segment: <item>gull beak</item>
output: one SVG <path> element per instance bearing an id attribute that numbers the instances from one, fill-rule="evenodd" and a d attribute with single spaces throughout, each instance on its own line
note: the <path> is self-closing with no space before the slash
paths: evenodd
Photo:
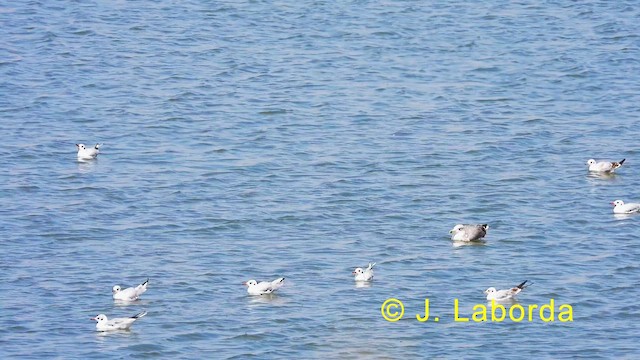
<path id="1" fill-rule="evenodd" d="M 615 206 L 615 204 L 616 203 L 612 202 L 610 204 Z"/>
<path id="2" fill-rule="evenodd" d="M 96 321 L 96 317 L 92 317 L 94 318 L 90 318 L 90 320 Z"/>
<path id="3" fill-rule="evenodd" d="M 247 282 L 244 282 L 241 284 L 246 286 L 247 284 Z"/>
<path id="4" fill-rule="evenodd" d="M 449 233 L 452 234 L 453 232 L 453 230 L 450 230 Z"/>

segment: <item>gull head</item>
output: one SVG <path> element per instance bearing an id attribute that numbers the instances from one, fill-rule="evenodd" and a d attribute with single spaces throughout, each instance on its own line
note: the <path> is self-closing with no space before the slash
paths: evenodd
<path id="1" fill-rule="evenodd" d="M 449 231 L 450 234 L 454 234 L 462 230 L 464 226 L 463 224 L 456 224 L 453 229 Z"/>
<path id="2" fill-rule="evenodd" d="M 610 203 L 613 205 L 616 206 L 623 206 L 624 204 L 625 203 L 621 200 L 616 200 Z"/>
<path id="3" fill-rule="evenodd" d="M 257 285 L 257 281 L 255 280 L 251 280 L 244 282 L 243 285 L 249 286 L 249 287 Z"/>
<path id="4" fill-rule="evenodd" d="M 76 144 L 76 145 L 78 148 L 78 150 L 86 150 L 86 148 L 84 144 Z"/>
<path id="5" fill-rule="evenodd" d="M 587 165 L 592 165 L 596 164 L 596 161 L 594 159 L 590 159 L 587 161 Z"/>
<path id="6" fill-rule="evenodd" d="M 487 289 L 483 292 L 488 295 L 491 294 L 495 293 L 497 290 L 493 287 L 491 287 Z"/>
<path id="7" fill-rule="evenodd" d="M 364 273 L 364 270 L 363 269 L 358 267 L 359 268 L 357 268 L 351 273 L 354 275 L 358 275 Z"/>
<path id="8" fill-rule="evenodd" d="M 114 285 L 112 289 L 112 293 L 115 294 L 121 291 L 121 287 L 118 285 Z"/>
<path id="9" fill-rule="evenodd" d="M 95 317 L 90 319 L 98 322 L 106 321 L 107 320 L 107 316 L 104 314 L 100 314 Z"/>

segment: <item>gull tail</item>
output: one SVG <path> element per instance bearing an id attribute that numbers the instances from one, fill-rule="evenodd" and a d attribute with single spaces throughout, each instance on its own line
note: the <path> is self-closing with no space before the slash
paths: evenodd
<path id="1" fill-rule="evenodd" d="M 528 281 L 529 280 L 526 280 L 521 283 L 522 284 L 517 285 L 517 288 L 522 289 L 523 289 L 531 285 L 532 285 L 532 283 L 526 284 Z"/>
<path id="2" fill-rule="evenodd" d="M 285 278 L 283 277 L 272 281 L 269 288 L 264 292 L 267 294 L 271 293 L 277 290 L 283 286 Z"/>
<path id="3" fill-rule="evenodd" d="M 481 226 L 485 231 L 485 232 L 489 229 L 489 225 L 487 224 L 481 224 Z"/>
<path id="4" fill-rule="evenodd" d="M 136 298 L 146 292 L 148 283 L 149 283 L 149 278 L 147 278 L 143 283 L 137 286 L 136 285 L 135 291 L 136 289 Z"/>
<path id="5" fill-rule="evenodd" d="M 134 319 L 138 319 L 146 315 L 147 313 L 147 311 L 143 311 L 143 312 L 137 314 L 131 317 L 132 318 Z"/>
<path id="6" fill-rule="evenodd" d="M 619 162 L 613 162 L 613 164 L 612 164 L 614 169 L 619 167 L 622 166 L 626 159 L 627 158 L 623 159 Z"/>
<path id="7" fill-rule="evenodd" d="M 102 143 L 98 143 L 95 145 L 95 149 L 99 149 L 103 144 Z"/>
<path id="8" fill-rule="evenodd" d="M 368 266 L 367 270 L 371 270 L 376 264 L 374 261 L 373 263 L 369 263 Z"/>

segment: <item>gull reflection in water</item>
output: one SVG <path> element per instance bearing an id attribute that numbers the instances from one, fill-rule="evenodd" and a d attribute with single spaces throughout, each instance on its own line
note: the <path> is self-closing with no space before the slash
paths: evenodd
<path id="1" fill-rule="evenodd" d="M 272 293 L 273 294 L 269 294 L 250 296 L 250 304 L 254 305 L 261 304 L 272 304 L 277 305 L 286 303 L 285 299 L 277 295 Z"/>
<path id="2" fill-rule="evenodd" d="M 121 307 L 134 306 L 147 305 L 151 303 L 147 300 L 138 300 L 132 301 L 118 300 L 114 300 L 114 306 Z"/>
<path id="3" fill-rule="evenodd" d="M 452 241 L 452 245 L 455 249 L 456 248 L 464 246 L 482 246 L 486 245 L 486 241 Z"/>
<path id="4" fill-rule="evenodd" d="M 639 213 L 629 213 L 627 214 L 614 214 L 614 217 L 618 220 L 625 220 L 630 218 Z"/>
<path id="5" fill-rule="evenodd" d="M 517 304 L 519 303 L 517 299 L 512 297 L 512 298 L 496 300 L 494 300 L 496 305 L 503 305 L 501 306 L 510 305 L 508 306 L 512 305 Z M 488 300 L 487 302 L 489 309 L 492 305 L 492 300 Z"/>
<path id="6" fill-rule="evenodd" d="M 615 179 L 617 175 L 616 173 L 598 172 L 589 172 L 588 174 L 588 178 L 593 179 L 607 180 L 611 180 Z"/>
<path id="7" fill-rule="evenodd" d="M 121 330 L 105 331 L 96 331 L 96 335 L 98 339 L 103 340 L 108 336 L 132 336 L 136 332 L 132 332 L 130 328 L 125 330 Z"/>
<path id="8" fill-rule="evenodd" d="M 96 165 L 98 160 L 96 159 L 88 160 L 78 159 L 77 164 L 78 162 L 78 171 L 81 173 L 89 173 L 95 170 Z"/>

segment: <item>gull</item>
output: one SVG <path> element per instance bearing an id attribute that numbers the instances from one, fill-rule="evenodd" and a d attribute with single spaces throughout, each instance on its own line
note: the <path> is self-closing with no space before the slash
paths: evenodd
<path id="1" fill-rule="evenodd" d="M 623 214 L 640 213 L 640 203 L 626 203 L 626 204 L 621 200 L 615 200 L 610 204 L 614 205 L 613 212 L 615 214 Z"/>
<path id="2" fill-rule="evenodd" d="M 453 229 L 448 232 L 451 234 L 451 240 L 456 241 L 473 241 L 482 240 L 486 234 L 489 228 L 489 224 L 479 224 L 475 225 L 467 224 L 456 224 Z"/>
<path id="3" fill-rule="evenodd" d="M 358 282 L 362 281 L 366 282 L 372 280 L 374 275 L 373 270 L 373 268 L 376 263 L 369 263 L 367 268 L 363 270 L 363 269 L 359 267 L 355 269 L 352 273 L 355 277 L 355 281 L 359 281 Z"/>
<path id="4" fill-rule="evenodd" d="M 135 321 L 140 318 L 147 314 L 146 310 L 131 317 L 127 318 L 116 318 L 109 320 L 106 315 L 100 314 L 95 317 L 90 319 L 97 322 L 96 327 L 97 331 L 105 331 L 124 330 L 128 330 Z"/>
<path id="5" fill-rule="evenodd" d="M 588 169 L 589 171 L 596 172 L 613 173 L 615 169 L 619 168 L 624 163 L 626 159 L 623 159 L 619 162 L 612 162 L 606 161 L 598 162 L 592 158 L 587 161 Z"/>
<path id="6" fill-rule="evenodd" d="M 487 300 L 494 300 L 499 301 L 512 299 L 514 297 L 524 289 L 530 285 L 525 285 L 528 280 L 525 280 L 520 284 L 510 289 L 504 290 L 496 290 L 493 286 L 484 291 Z"/>
<path id="7" fill-rule="evenodd" d="M 255 280 L 248 280 L 242 284 L 247 286 L 247 292 L 251 295 L 261 295 L 270 294 L 274 292 L 283 286 L 285 278 L 284 277 L 276 279 L 270 282 L 266 281 L 258 282 Z"/>
<path id="8" fill-rule="evenodd" d="M 135 287 L 131 287 L 123 289 L 118 285 L 113 286 L 112 291 L 114 300 L 129 301 L 133 301 L 138 300 L 139 296 L 146 292 L 149 279 L 146 280 L 146 281 L 139 285 Z"/>
<path id="9" fill-rule="evenodd" d="M 76 144 L 78 151 L 77 156 L 79 160 L 90 160 L 94 159 L 98 156 L 99 152 L 99 147 L 103 144 L 97 144 L 92 148 L 88 148 L 83 144 Z"/>

